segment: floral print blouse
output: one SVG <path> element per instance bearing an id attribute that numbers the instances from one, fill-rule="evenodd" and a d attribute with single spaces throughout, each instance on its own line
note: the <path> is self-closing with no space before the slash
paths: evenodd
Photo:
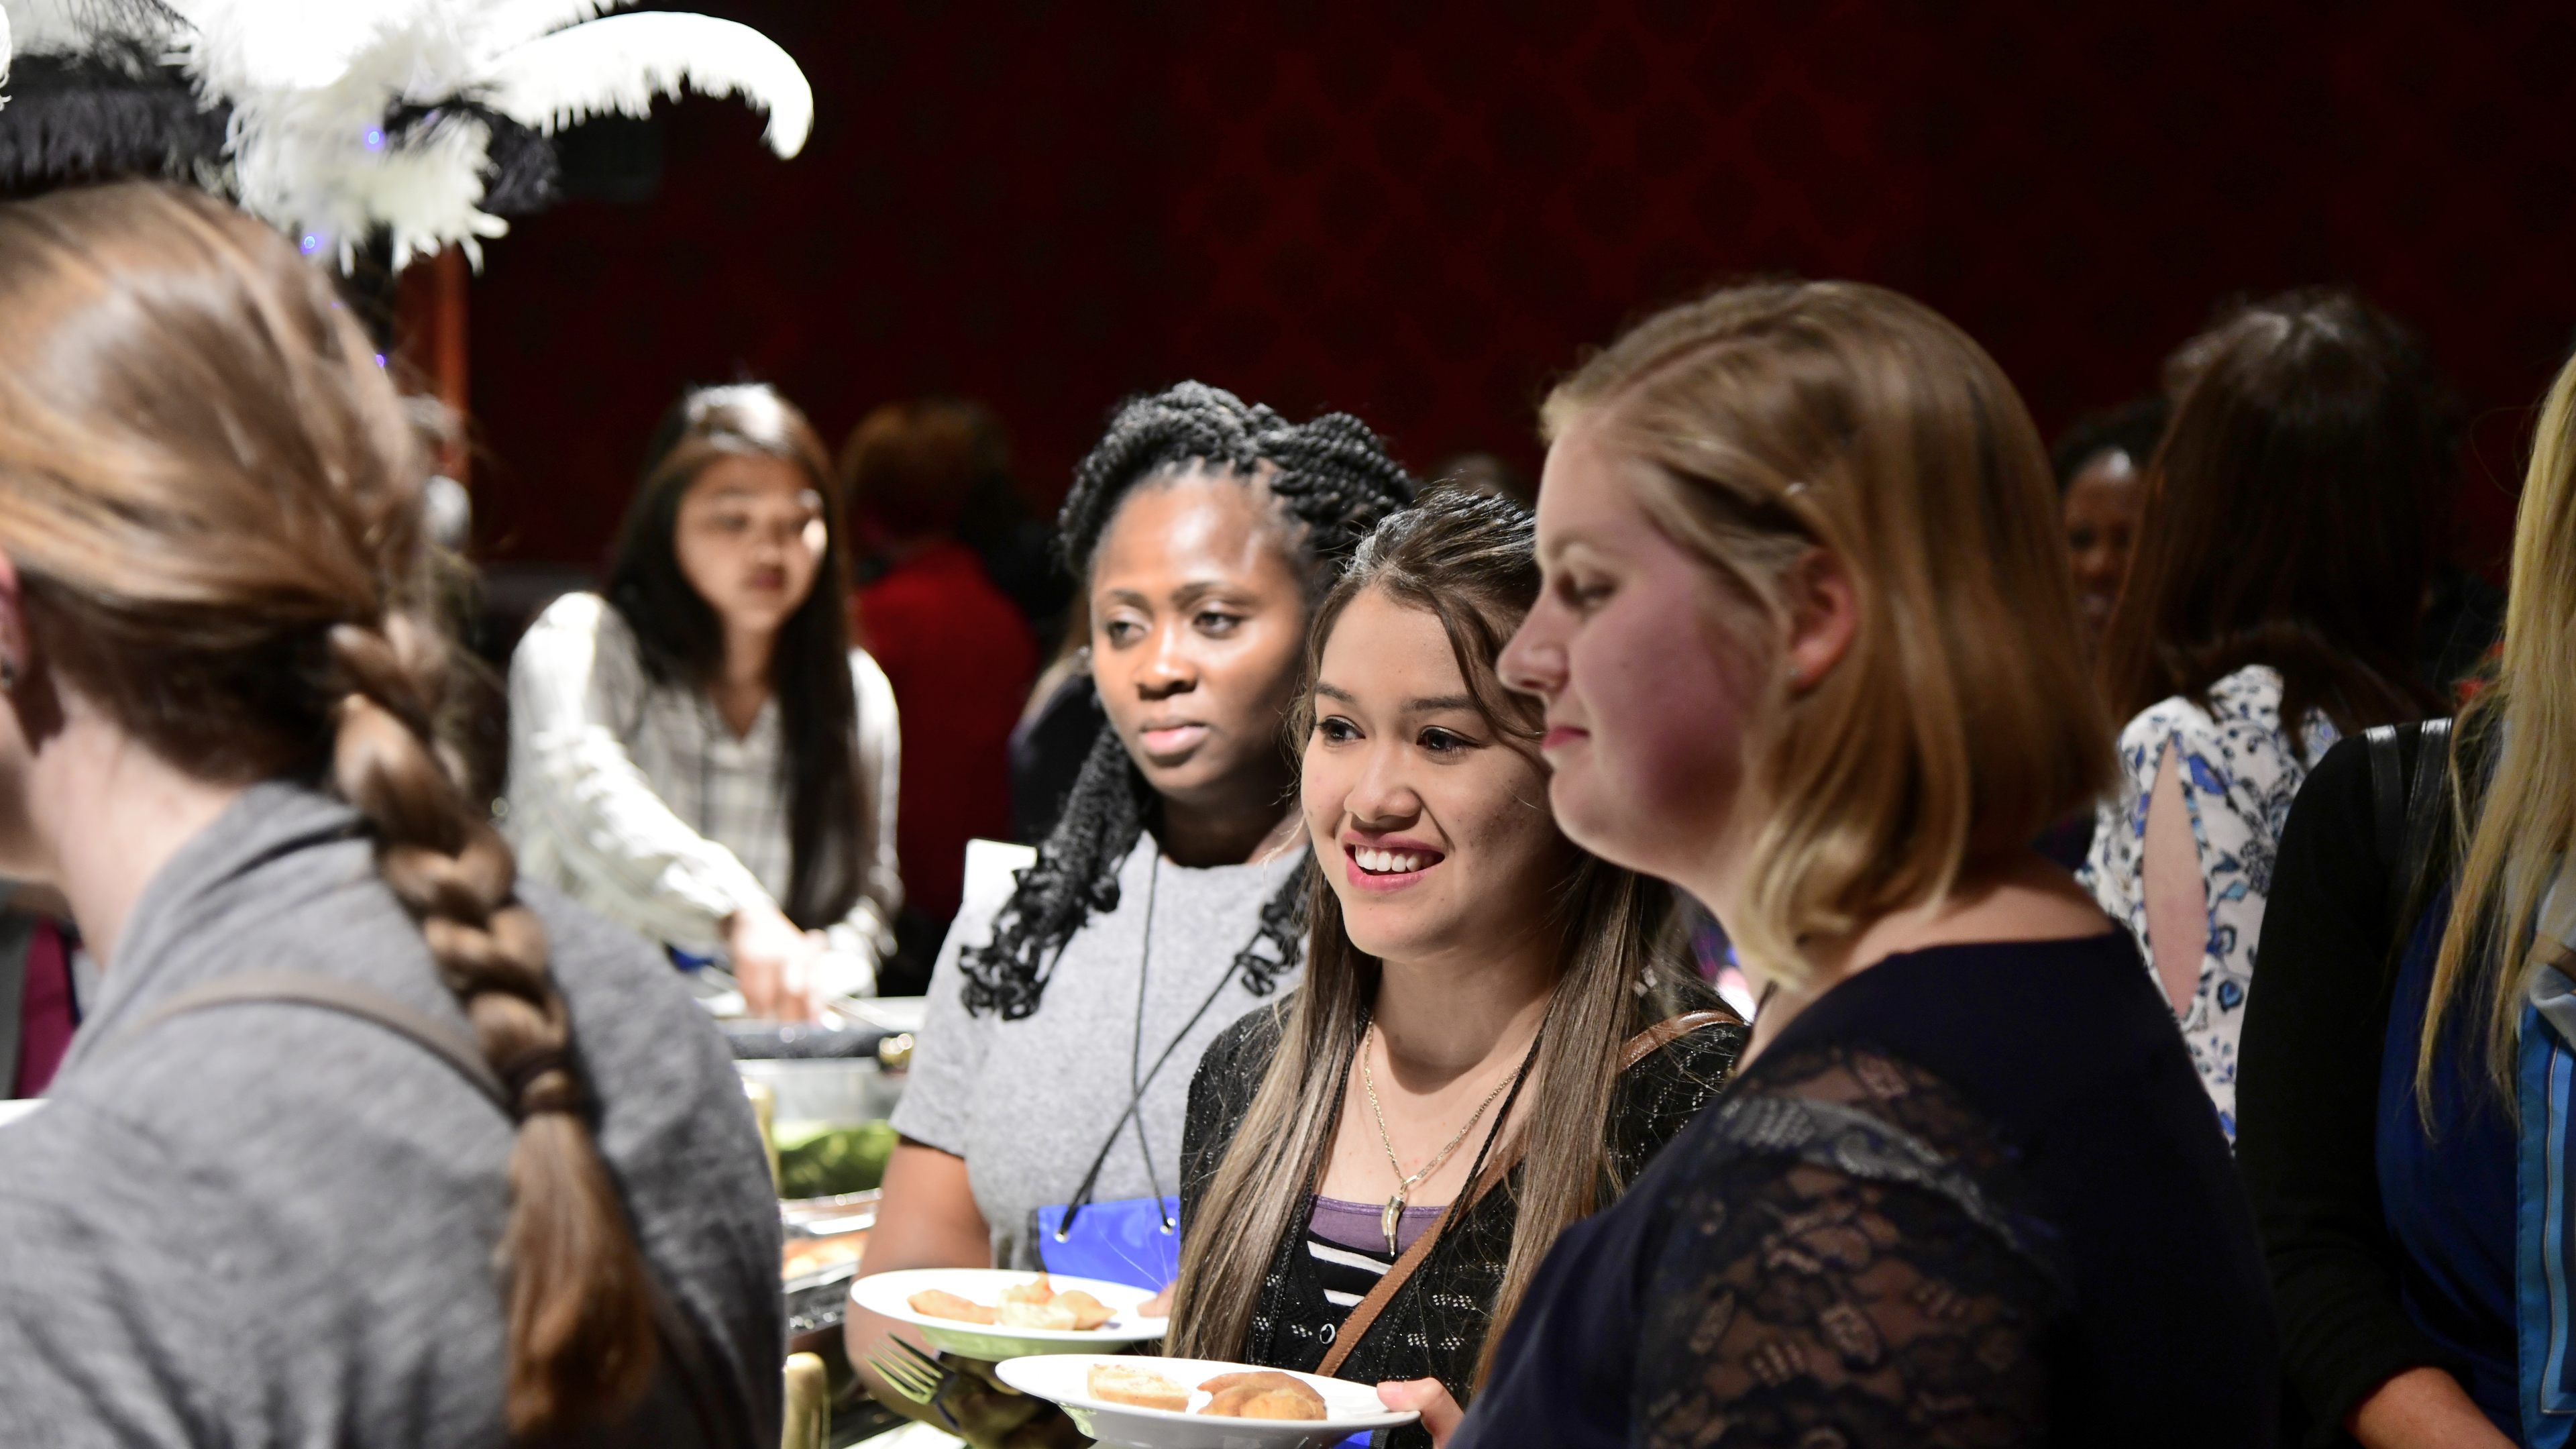
<path id="1" fill-rule="evenodd" d="M 2281 675 L 2265 665 L 2241 668 L 2210 686 L 2207 710 L 2178 695 L 2153 705 L 2129 722 L 2118 739 L 2123 778 L 2118 799 L 2104 804 L 2082 877 L 2105 912 L 2132 931 L 2153 974 L 2142 869 L 2148 805 L 2163 752 L 2171 745 L 2197 851 L 2207 913 L 2207 930 L 2192 1000 L 2179 1019 L 2191 1056 L 2232 1144 L 2238 1045 L 2277 845 L 2297 792 L 2312 767 L 2340 736 L 2321 712 L 2311 710 L 2294 740 L 2280 721 Z"/>

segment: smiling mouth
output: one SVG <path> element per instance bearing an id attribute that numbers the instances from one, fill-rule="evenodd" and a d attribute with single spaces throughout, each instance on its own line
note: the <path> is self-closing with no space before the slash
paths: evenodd
<path id="1" fill-rule="evenodd" d="M 1395 876 L 1417 874 L 1438 863 L 1444 857 L 1433 852 L 1352 846 L 1346 848 L 1346 853 L 1360 872 L 1370 876 Z"/>

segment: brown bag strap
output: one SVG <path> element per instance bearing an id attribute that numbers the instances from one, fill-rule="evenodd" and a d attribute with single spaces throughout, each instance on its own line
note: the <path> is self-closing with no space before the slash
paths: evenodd
<path id="1" fill-rule="evenodd" d="M 1377 1318 L 1429 1255 L 1453 1218 L 1473 1205 L 1517 1167 L 1526 1153 L 1526 1137 L 1517 1133 L 1508 1145 L 1492 1158 L 1469 1190 L 1454 1198 L 1419 1238 L 1394 1263 L 1337 1328 L 1333 1342 L 1315 1371 L 1322 1376 L 1333 1377 L 1373 1326 Z M 1706 1027 L 1738 1020 L 1730 1012 L 1700 1011 L 1665 1019 L 1627 1040 L 1618 1062 L 1622 1073 L 1684 1035 Z"/>
<path id="2" fill-rule="evenodd" d="M 1731 1011 L 1703 1010 L 1675 1016 L 1656 1023 L 1630 1039 L 1623 1048 L 1619 1065 L 1622 1073 L 1633 1068 L 1648 1057 L 1686 1035 L 1711 1026 L 1736 1023 L 1739 1019 Z"/>

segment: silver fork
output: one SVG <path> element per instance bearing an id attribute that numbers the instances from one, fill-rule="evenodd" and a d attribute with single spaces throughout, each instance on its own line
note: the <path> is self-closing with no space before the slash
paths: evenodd
<path id="1" fill-rule="evenodd" d="M 868 1365 L 884 1383 L 913 1402 L 936 1407 L 940 1395 L 957 1376 L 956 1371 L 943 1364 L 935 1357 L 905 1339 L 890 1336 L 881 1341 L 880 1348 L 867 1354 Z M 890 1356 L 882 1350 L 889 1343 L 897 1352 Z"/>

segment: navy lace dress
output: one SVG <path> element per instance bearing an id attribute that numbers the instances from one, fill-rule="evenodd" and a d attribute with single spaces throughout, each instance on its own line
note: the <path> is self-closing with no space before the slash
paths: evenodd
<path id="1" fill-rule="evenodd" d="M 1952 946 L 1891 957 L 1829 992 L 1796 1020 L 1611 1210 L 1567 1232 L 1544 1266 L 1453 1449 L 1525 1445 L 1857 1449 L 1863 1446 L 2268 1445 L 2276 1435 L 2278 1350 L 2259 1247 L 2218 1123 L 2182 1042 L 2123 933 L 2082 940 Z"/>

